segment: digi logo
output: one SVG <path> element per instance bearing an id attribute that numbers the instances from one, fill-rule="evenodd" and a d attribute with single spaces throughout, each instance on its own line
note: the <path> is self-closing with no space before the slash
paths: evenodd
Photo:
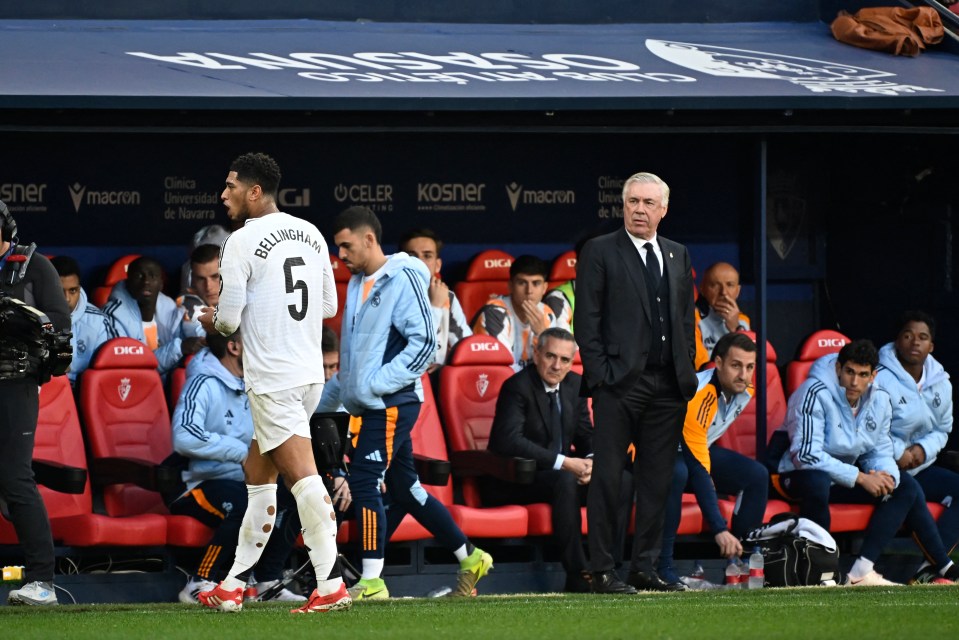
<path id="1" fill-rule="evenodd" d="M 846 340 L 839 338 L 824 338 L 822 339 L 818 339 L 817 344 L 818 346 L 823 348 L 828 347 L 836 347 L 840 348 L 846 345 Z"/>
<path id="2" fill-rule="evenodd" d="M 136 346 L 116 346 L 112 349 L 115 356 L 122 356 L 143 355 L 144 351 L 143 350 L 144 348 L 141 344 Z"/>
<path id="3" fill-rule="evenodd" d="M 497 259 L 488 259 L 484 260 L 484 268 L 490 269 L 497 268 L 509 268 L 511 265 L 511 260 L 506 258 L 501 258 Z"/>
<path id="4" fill-rule="evenodd" d="M 471 351 L 475 352 L 498 351 L 500 350 L 500 342 L 475 342 L 470 344 Z"/>

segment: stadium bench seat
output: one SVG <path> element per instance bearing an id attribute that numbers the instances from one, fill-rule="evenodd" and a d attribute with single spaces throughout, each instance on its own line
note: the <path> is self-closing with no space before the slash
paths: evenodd
<path id="1" fill-rule="evenodd" d="M 167 544 L 186 547 L 203 546 L 213 534 L 208 527 L 191 517 L 170 515 L 159 492 L 159 476 L 164 470 L 159 465 L 173 452 L 171 423 L 162 381 L 157 371 L 157 361 L 151 350 L 135 339 L 122 337 L 107 342 L 98 352 L 87 371 L 82 374 L 81 389 L 81 407 L 91 459 L 96 470 L 98 459 L 128 459 L 136 462 L 145 471 L 147 482 L 104 482 L 103 495 L 104 507 L 109 515 L 122 516 L 151 513 L 161 515 L 167 523 Z"/>
<path id="2" fill-rule="evenodd" d="M 558 256 L 552 263 L 549 276 L 549 281 L 551 286 L 556 286 L 562 283 L 576 278 L 576 267 L 577 257 L 575 251 L 571 250 Z"/>
<path id="3" fill-rule="evenodd" d="M 93 512 L 93 501 L 90 480 L 87 476 L 79 493 L 61 493 L 40 485 L 39 490 L 47 510 L 55 543 L 73 547 L 136 546 L 161 546 L 166 543 L 167 533 L 166 522 L 162 516 L 154 514 L 114 517 Z M 35 439 L 34 458 L 87 471 L 87 461 L 79 417 L 72 390 L 66 376 L 52 378 L 40 391 L 39 414 Z M 16 544 L 17 538 L 12 524 L 0 518 L 0 544 Z"/>
<path id="4" fill-rule="evenodd" d="M 140 257 L 140 254 L 130 254 L 120 257 L 109 267 L 107 272 L 101 285 L 94 288 L 91 295 L 91 301 L 96 307 L 101 308 L 107 301 L 115 283 L 126 279 L 129 265 L 132 261 Z"/>
<path id="5" fill-rule="evenodd" d="M 850 341 L 848 337 L 834 330 L 821 330 L 813 333 L 803 342 L 794 361 L 788 363 L 786 371 L 786 389 L 787 397 L 792 395 L 806 379 L 814 361 L 828 354 L 837 352 Z"/>
<path id="6" fill-rule="evenodd" d="M 459 479 L 465 505 L 473 509 L 478 537 L 524 537 L 528 531 L 528 513 L 525 507 L 517 505 L 494 507 L 483 507 L 476 481 L 476 476 L 492 474 L 504 479 L 530 481 L 535 470 L 535 461 L 501 456 L 487 450 L 487 446 L 498 394 L 503 382 L 513 374 L 511 353 L 494 338 L 474 335 L 458 342 L 448 363 L 440 371 L 440 407 L 454 473 Z M 463 531 L 470 535 L 465 526 Z"/>
<path id="7" fill-rule="evenodd" d="M 481 252 L 474 257 L 469 264 L 465 278 L 454 286 L 454 291 L 462 307 L 466 319 L 472 325 L 479 310 L 484 305 L 491 295 L 508 293 L 509 269 L 513 260 L 513 256 L 500 250 L 490 249 Z"/>
<path id="8" fill-rule="evenodd" d="M 341 332 L 342 316 L 345 304 L 348 283 L 352 275 L 344 262 L 335 255 L 330 254 L 330 258 L 336 290 L 337 296 L 337 313 L 332 317 L 324 320 L 324 324 L 332 329 L 339 336 Z"/>

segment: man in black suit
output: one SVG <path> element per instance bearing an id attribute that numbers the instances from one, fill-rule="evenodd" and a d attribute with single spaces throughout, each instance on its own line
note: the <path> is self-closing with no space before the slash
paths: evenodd
<path id="1" fill-rule="evenodd" d="M 504 383 L 498 397 L 495 418 L 490 432 L 489 449 L 501 454 L 532 459 L 537 462 L 537 470 L 533 484 L 517 484 L 489 479 L 483 486 L 484 500 L 489 503 L 527 504 L 545 502 L 551 504 L 553 536 L 560 550 L 562 563 L 567 574 L 566 591 L 588 592 L 587 567 L 581 536 L 582 520 L 580 507 L 585 504 L 586 488 L 590 482 L 593 462 L 590 457 L 593 428 L 585 398 L 580 397 L 581 376 L 570 371 L 576 349 L 573 335 L 564 328 L 549 328 L 540 333 L 533 355 L 534 366 L 521 370 Z"/>
<path id="2" fill-rule="evenodd" d="M 693 287 L 690 261 L 686 247 L 657 235 L 657 227 L 668 211 L 669 188 L 657 175 L 639 172 L 625 181 L 623 191 L 625 229 L 590 240 L 584 247 L 577 265 L 578 287 L 574 321 L 584 367 L 584 392 L 592 396 L 595 421 L 602 426 L 594 436 L 594 476 L 588 499 L 589 544 L 594 591 L 604 593 L 634 593 L 636 589 L 669 591 L 681 588 L 664 582 L 654 571 L 661 546 L 665 502 L 669 491 L 675 454 L 681 436 L 686 405 L 696 392 Z M 631 442 L 635 444 L 636 520 L 630 571 L 626 584 L 615 574 L 612 548 L 619 481 L 623 465 L 623 453 Z"/>

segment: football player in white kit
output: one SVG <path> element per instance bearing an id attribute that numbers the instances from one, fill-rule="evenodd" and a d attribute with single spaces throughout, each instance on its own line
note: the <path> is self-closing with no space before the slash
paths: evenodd
<path id="1" fill-rule="evenodd" d="M 262 153 L 248 153 L 237 158 L 231 165 L 221 197 L 231 220 L 244 225 L 228 238 L 221 249 L 221 291 L 217 309 L 205 308 L 199 320 L 207 332 L 229 335 L 242 326 L 244 338 L 244 373 L 255 433 L 244 468 L 249 496 L 234 563 L 226 579 L 212 590 L 197 595 L 202 604 L 223 611 L 240 611 L 247 580 L 269 537 L 275 521 L 277 476 L 281 474 L 293 493 L 303 528 L 303 538 L 316 573 L 317 586 L 306 604 L 292 613 L 309 613 L 348 609 L 353 604 L 341 577 L 335 541 L 337 525 L 331 500 L 317 471 L 310 440 L 309 419 L 319 401 L 325 382 L 320 338 L 323 319 L 335 315 L 337 301 L 327 243 L 314 224 L 279 211 L 275 202 L 281 173 L 274 159 Z"/>

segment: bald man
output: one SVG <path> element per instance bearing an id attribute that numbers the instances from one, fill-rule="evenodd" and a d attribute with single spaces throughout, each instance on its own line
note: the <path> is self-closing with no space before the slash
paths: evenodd
<path id="1" fill-rule="evenodd" d="M 709 267 L 704 274 L 700 287 L 700 296 L 696 303 L 696 354 L 695 365 L 698 370 L 711 360 L 713 349 L 720 338 L 728 333 L 736 331 L 746 331 L 750 329 L 750 318 L 740 311 L 737 300 L 741 290 L 738 271 L 730 263 L 718 262 Z"/>

